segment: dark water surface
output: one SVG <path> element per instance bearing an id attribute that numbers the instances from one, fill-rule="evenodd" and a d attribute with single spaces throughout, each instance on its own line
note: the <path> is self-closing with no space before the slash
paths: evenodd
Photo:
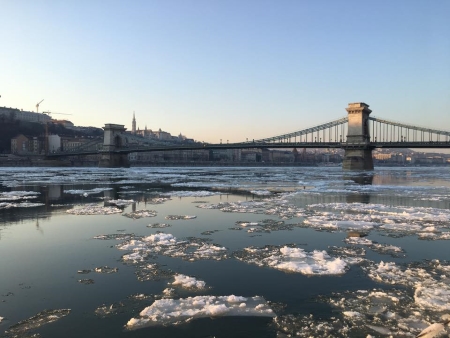
<path id="1" fill-rule="evenodd" d="M 347 173 L 338 168 L 152 168 L 113 169 L 81 168 L 62 169 L 48 168 L 1 168 L 0 174 L 0 336 L 13 337 L 82 337 L 261 337 L 318 336 L 351 337 L 382 336 L 385 331 L 412 336 L 450 310 L 449 232 L 450 222 L 450 168 L 382 168 L 370 173 Z M 192 320 L 185 317 L 130 328 L 127 323 L 144 309 L 162 298 L 177 299 L 200 296 L 260 296 L 273 311 L 274 316 L 201 316 Z M 120 250 L 119 246 L 132 240 L 138 241 L 160 232 L 173 235 L 177 240 L 191 244 L 182 257 L 171 254 L 165 246 L 161 249 L 150 248 L 143 262 L 132 262 L 122 258 L 132 250 Z M 274 259 L 259 255 L 249 257 L 247 248 L 274 250 L 278 254 L 285 245 L 311 253 L 324 250 L 328 255 L 329 266 L 319 271 L 314 267 L 321 262 L 308 259 L 305 264 L 311 268 L 309 273 L 298 268 L 298 259 L 293 256 Z M 205 282 L 206 288 L 200 290 L 169 285 L 179 273 Z M 193 256 L 196 242 L 223 248 L 223 257 L 203 255 Z M 144 264 L 157 263 L 161 271 L 149 280 L 138 280 Z M 68 314 L 45 315 L 42 321 L 31 318 L 42 311 L 70 309 Z M 404 276 L 395 282 L 395 274 L 383 270 L 385 263 L 395 265 Z M 154 211 L 153 217 L 132 218 L 123 215 L 142 210 Z M 78 272 L 106 266 L 119 269 L 110 273 Z M 127 239 L 95 239 L 99 235 L 119 235 L 130 234 Z M 89 205 L 93 215 L 69 213 Z M 294 268 L 290 271 L 277 264 L 290 262 Z M 196 216 L 189 219 L 171 219 L 167 216 Z M 345 262 L 341 272 L 333 270 L 340 261 Z M 162 293 L 167 287 L 175 290 L 168 296 Z M 157 223 L 171 226 L 158 228 L 149 226 Z M 401 301 L 393 300 L 391 292 L 395 292 Z M 436 295 L 427 295 L 424 285 Z M 101 306 L 114 311 L 101 312 Z M 380 293 L 376 296 L 369 296 L 375 290 Z M 117 213 L 103 214 L 115 209 Z M 80 283 L 84 279 L 94 283 Z"/>

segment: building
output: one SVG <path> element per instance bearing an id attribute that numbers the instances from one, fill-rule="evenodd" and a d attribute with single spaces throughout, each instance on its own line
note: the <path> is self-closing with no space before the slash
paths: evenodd
<path id="1" fill-rule="evenodd" d="M 51 117 L 46 114 L 38 113 L 27 111 L 20 110 L 16 108 L 6 107 L 0 107 L 0 118 L 12 121 L 17 120 L 30 122 L 34 122 L 44 124 L 51 121 Z"/>
<path id="2" fill-rule="evenodd" d="M 73 151 L 85 144 L 91 141 L 90 139 L 80 138 L 77 137 L 73 138 L 69 138 L 63 137 L 65 138 L 61 138 L 61 146 L 63 151 Z"/>
<path id="3" fill-rule="evenodd" d="M 61 137 L 58 135 L 49 135 L 48 138 L 48 150 L 50 153 L 57 152 L 61 150 Z"/>
<path id="4" fill-rule="evenodd" d="M 31 137 L 20 134 L 15 137 L 11 139 L 11 154 L 41 154 L 44 150 L 44 139 L 37 137 Z"/>

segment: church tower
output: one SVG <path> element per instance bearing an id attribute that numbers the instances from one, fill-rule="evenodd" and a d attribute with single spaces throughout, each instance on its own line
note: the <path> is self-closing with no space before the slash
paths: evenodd
<path id="1" fill-rule="evenodd" d="M 135 113 L 133 112 L 132 128 L 132 134 L 134 134 L 135 136 L 136 132 L 136 124 Z"/>

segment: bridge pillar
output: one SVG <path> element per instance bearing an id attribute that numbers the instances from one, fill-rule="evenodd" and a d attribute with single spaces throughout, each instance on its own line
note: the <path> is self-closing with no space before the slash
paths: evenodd
<path id="1" fill-rule="evenodd" d="M 343 170 L 374 170 L 372 155 L 372 148 L 370 144 L 369 121 L 369 116 L 372 111 L 369 109 L 369 105 L 361 102 L 356 103 L 350 103 L 346 109 L 348 113 L 348 130 L 347 139 L 343 146 L 345 153 L 343 163 Z"/>
<path id="2" fill-rule="evenodd" d="M 124 146 L 123 142 L 123 138 L 121 136 L 125 131 L 124 125 L 112 124 L 105 124 L 104 131 L 104 137 L 103 148 L 101 152 L 101 157 L 99 163 L 99 167 L 110 168 L 125 167 L 129 167 L 128 154 L 117 152 Z"/>

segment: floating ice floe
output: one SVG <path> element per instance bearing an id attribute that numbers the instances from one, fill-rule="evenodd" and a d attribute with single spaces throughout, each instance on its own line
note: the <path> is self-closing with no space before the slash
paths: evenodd
<path id="1" fill-rule="evenodd" d="M 303 249 L 294 247 L 284 246 L 273 246 L 269 245 L 262 248 L 248 247 L 243 250 L 235 252 L 234 255 L 239 260 L 259 266 L 265 266 L 288 272 L 301 273 L 305 275 L 337 275 L 345 273 L 348 267 L 347 263 L 343 259 L 330 257 L 327 252 L 316 250 L 312 252 L 307 252 Z"/>
<path id="2" fill-rule="evenodd" d="M 134 234 L 127 234 L 123 233 L 125 234 L 116 234 L 102 235 L 98 235 L 93 237 L 94 239 L 107 240 L 128 240 L 135 236 Z"/>
<path id="3" fill-rule="evenodd" d="M 106 191 L 112 190 L 112 188 L 104 187 L 100 188 L 95 188 L 86 190 L 82 189 L 76 189 L 68 190 L 64 190 L 64 193 L 69 194 L 78 195 L 82 195 L 86 197 L 89 195 L 96 194 Z"/>
<path id="4" fill-rule="evenodd" d="M 338 318 L 332 318 L 328 321 L 315 319 L 313 315 L 305 316 L 296 316 L 291 314 L 274 317 L 273 324 L 278 333 L 277 337 L 292 337 L 296 336 L 303 337 L 340 337 L 338 338 L 350 337 L 348 334 L 351 328 Z M 370 336 L 365 337 L 370 338 Z"/>
<path id="5" fill-rule="evenodd" d="M 352 230 L 358 230 L 367 231 L 373 229 L 378 223 L 373 222 L 350 220 L 329 220 L 328 217 L 314 216 L 308 218 L 304 220 L 304 224 L 306 224 L 311 227 L 316 228 L 327 230 L 345 230 L 343 231 Z"/>
<path id="6" fill-rule="evenodd" d="M 0 316 L 0 323 L 4 320 L 4 319 L 5 318 Z"/>
<path id="7" fill-rule="evenodd" d="M 147 225 L 147 227 L 152 228 L 164 228 L 172 226 L 170 224 L 162 223 L 155 223 Z"/>
<path id="8" fill-rule="evenodd" d="M 251 190 L 250 193 L 255 195 L 262 196 L 267 196 L 272 194 L 272 192 L 267 190 Z"/>
<path id="9" fill-rule="evenodd" d="M 110 199 L 106 201 L 107 203 L 116 205 L 117 206 L 126 206 L 134 203 L 135 202 L 134 200 L 130 200 L 118 199 L 117 200 L 113 199 Z"/>
<path id="10" fill-rule="evenodd" d="M 373 221 L 380 221 L 392 220 L 398 222 L 450 222 L 450 210 L 446 209 L 440 209 L 428 207 L 414 207 L 390 206 L 382 204 L 347 203 L 324 203 L 318 204 L 309 205 L 309 208 L 315 209 L 318 208 L 323 208 L 346 211 L 351 211 L 357 213 L 368 214 Z"/>
<path id="11" fill-rule="evenodd" d="M 35 199 L 40 194 L 39 192 L 31 191 L 11 191 L 9 192 L 0 192 L 0 201 L 24 200 L 27 199 Z"/>
<path id="12" fill-rule="evenodd" d="M 155 217 L 157 214 L 157 212 L 153 210 L 139 210 L 128 213 L 124 213 L 123 216 L 134 219 L 137 219 L 147 217 Z"/>
<path id="13" fill-rule="evenodd" d="M 205 239 L 193 238 L 192 237 L 185 240 L 180 241 L 171 234 L 159 233 L 145 237 L 136 237 L 116 246 L 121 250 L 129 250 L 133 252 L 122 257 L 123 260 L 137 263 L 146 260 L 148 255 L 163 255 L 171 257 L 178 257 L 187 260 L 193 261 L 203 259 L 209 259 L 220 260 L 228 258 L 227 249 L 214 244 L 208 243 Z"/>
<path id="14" fill-rule="evenodd" d="M 8 337 L 20 337 L 27 336 L 28 331 L 34 330 L 46 324 L 54 322 L 66 316 L 70 313 L 71 309 L 59 309 L 57 310 L 45 310 L 28 319 L 19 322 L 15 324 L 8 328 L 5 332 Z"/>
<path id="15" fill-rule="evenodd" d="M 363 248 L 351 246 L 352 247 L 339 247 L 333 246 L 329 247 L 328 251 L 335 256 L 337 256 L 343 258 L 347 263 L 351 265 L 355 264 L 359 264 L 365 261 L 364 257 L 366 253 L 364 249 Z"/>
<path id="16" fill-rule="evenodd" d="M 205 281 L 198 280 L 194 277 L 189 276 L 182 274 L 177 274 L 175 275 L 174 276 L 174 282 L 171 283 L 171 285 L 176 286 L 180 286 L 180 287 L 194 290 L 198 290 L 205 289 L 206 285 Z"/>
<path id="17" fill-rule="evenodd" d="M 108 207 L 102 206 L 95 204 L 88 204 L 77 207 L 77 206 L 72 209 L 67 210 L 66 212 L 70 214 L 77 215 L 106 215 L 113 214 L 122 213 L 122 210 L 118 208 L 114 207 Z"/>
<path id="18" fill-rule="evenodd" d="M 119 269 L 117 267 L 111 268 L 113 267 L 104 266 L 100 266 L 102 267 L 97 267 L 93 270 L 98 273 L 109 274 L 118 272 Z"/>
<path id="19" fill-rule="evenodd" d="M 380 335 L 413 337 L 427 326 L 429 317 L 416 307 L 413 299 L 405 289 L 393 289 L 387 290 L 375 289 L 373 290 L 359 290 L 356 292 L 337 293 L 327 300 L 333 306 L 342 310 L 343 320 L 341 324 L 347 327 L 347 336 L 363 336 L 363 334 L 376 334 Z"/>
<path id="20" fill-rule="evenodd" d="M 16 203 L 0 202 L 0 209 L 20 208 L 27 208 L 43 206 L 45 204 L 41 203 L 32 203 L 26 202 Z"/>
<path id="21" fill-rule="evenodd" d="M 165 217 L 165 219 L 170 220 L 189 220 L 194 219 L 198 216 L 188 215 L 169 215 Z"/>
<path id="22" fill-rule="evenodd" d="M 87 285 L 93 284 L 96 282 L 92 279 L 79 279 L 78 281 L 79 283 Z"/>
<path id="23" fill-rule="evenodd" d="M 450 272 L 449 265 L 444 265 L 436 259 L 421 266 L 415 266 L 412 264 L 405 268 L 400 267 L 392 262 L 381 262 L 377 265 L 373 264 L 363 268 L 367 273 L 369 277 L 376 281 L 383 283 L 411 287 L 414 291 L 414 300 L 416 305 L 421 308 L 431 311 L 450 311 Z"/>
<path id="24" fill-rule="evenodd" d="M 126 325 L 126 329 L 136 329 L 141 327 L 173 324 L 177 324 L 199 318 L 208 317 L 231 316 L 248 316 L 273 317 L 277 316 L 262 297 L 244 297 L 231 295 L 229 296 L 202 296 L 174 299 L 163 299 L 157 300 L 150 306 L 141 311 L 138 318 L 131 318 Z"/>
<path id="25" fill-rule="evenodd" d="M 371 250 L 380 254 L 385 254 L 390 255 L 394 257 L 401 257 L 405 255 L 405 251 L 401 248 L 397 246 L 386 244 L 377 243 L 367 238 L 363 237 L 347 237 L 344 241 L 349 244 L 356 245 L 362 245 L 366 246 L 371 249 Z"/>
<path id="26" fill-rule="evenodd" d="M 166 192 L 161 194 L 162 196 L 181 197 L 205 197 L 217 195 L 221 194 L 221 192 L 217 191 L 209 191 L 204 190 L 200 191 L 176 191 Z"/>
<path id="27" fill-rule="evenodd" d="M 198 208 L 207 209 L 217 209 L 223 212 L 244 213 L 274 215 L 284 219 L 290 219 L 296 217 L 300 217 L 305 215 L 305 211 L 303 208 L 299 208 L 289 203 L 286 198 L 289 194 L 284 194 L 274 198 L 268 198 L 261 201 L 249 201 L 227 202 L 222 202 L 215 204 L 202 204 L 198 205 Z"/>

